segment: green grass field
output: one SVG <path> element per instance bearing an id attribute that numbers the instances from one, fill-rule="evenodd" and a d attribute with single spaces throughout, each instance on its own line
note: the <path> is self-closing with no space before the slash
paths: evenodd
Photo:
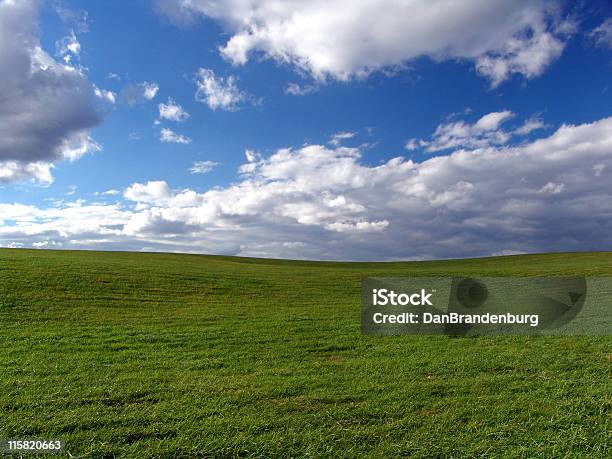
<path id="1" fill-rule="evenodd" d="M 493 457 L 610 457 L 611 338 L 607 337 L 490 337 L 402 336 L 374 337 L 360 335 L 360 279 L 365 276 L 438 275 L 612 275 L 612 253 L 553 254 L 452 261 L 400 263 L 334 263 L 300 262 L 189 255 L 12 250 L 0 249 L 0 438 L 63 438 L 72 457 L 204 457 L 215 456 L 410 457 L 470 456 Z"/>

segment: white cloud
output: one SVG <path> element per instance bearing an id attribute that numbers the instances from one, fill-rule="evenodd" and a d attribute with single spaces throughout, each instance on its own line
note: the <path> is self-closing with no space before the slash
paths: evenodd
<path id="1" fill-rule="evenodd" d="M 219 163 L 212 161 L 208 160 L 206 161 L 195 161 L 189 171 L 193 174 L 202 174 L 207 173 L 214 169 Z"/>
<path id="2" fill-rule="evenodd" d="M 612 117 L 588 124 L 562 126 L 548 137 L 514 146 L 490 146 L 473 149 L 462 149 L 417 163 L 398 156 L 374 167 L 363 162 L 360 148 L 308 145 L 295 149 L 283 148 L 265 159 L 250 151 L 247 160 L 250 167 L 234 184 L 199 193 L 189 189 L 175 190 L 163 180 L 132 184 L 124 193 L 124 203 L 92 204 L 79 200 L 46 208 L 0 203 L 0 244 L 29 245 L 51 240 L 68 248 L 81 248 L 180 251 L 297 258 L 332 259 L 402 259 L 456 257 L 525 252 L 596 250 L 609 249 L 612 218 L 612 183 L 605 172 L 612 166 Z"/>
<path id="3" fill-rule="evenodd" d="M 76 36 L 73 30 L 70 34 L 61 40 L 56 43 L 56 54 L 67 64 L 71 64 L 73 57 L 79 58 L 81 50 L 81 45 Z"/>
<path id="4" fill-rule="evenodd" d="M 152 100 L 157 94 L 159 90 L 159 85 L 155 83 L 151 83 L 146 81 L 140 84 L 143 90 L 143 94 L 144 98 L 148 100 Z"/>
<path id="5" fill-rule="evenodd" d="M 239 108 L 239 104 L 245 100 L 246 94 L 237 87 L 236 83 L 236 79 L 233 75 L 226 78 L 216 76 L 213 70 L 209 69 L 200 68 L 197 73 L 195 97 L 197 101 L 205 103 L 213 110 L 220 109 L 230 111 L 234 111 Z"/>
<path id="6" fill-rule="evenodd" d="M 285 93 L 291 95 L 297 96 L 301 96 L 309 94 L 313 92 L 317 91 L 318 87 L 315 85 L 300 85 L 296 83 L 290 82 L 285 89 Z"/>
<path id="7" fill-rule="evenodd" d="M 93 246 L 120 238 L 122 233 L 122 227 L 129 218 L 130 212 L 121 209 L 119 205 L 97 204 L 87 204 L 80 200 L 64 203 L 56 207 L 42 209 L 32 206 L 25 206 L 17 204 L 0 204 L 0 213 L 8 220 L 16 220 L 14 225 L 0 225 L 0 241 L 7 241 L 3 245 L 7 242 L 24 246 L 30 246 L 45 241 L 53 241 L 54 245 L 70 247 L 86 247 L 89 243 Z"/>
<path id="8" fill-rule="evenodd" d="M 247 163 L 240 166 L 238 172 L 241 174 L 249 174 L 255 171 L 259 162 L 261 162 L 262 158 L 260 154 L 250 149 L 245 149 L 245 156 Z"/>
<path id="9" fill-rule="evenodd" d="M 94 94 L 99 98 L 103 100 L 112 104 L 115 104 L 116 100 L 116 93 L 113 92 L 109 90 L 105 90 L 98 87 L 94 85 L 93 87 L 94 89 Z"/>
<path id="10" fill-rule="evenodd" d="M 161 181 L 150 181 L 145 184 L 136 183 L 126 189 L 124 196 L 128 200 L 140 202 L 159 202 L 164 199 L 167 199 L 171 194 L 171 190 L 165 182 Z"/>
<path id="11" fill-rule="evenodd" d="M 343 131 L 333 134 L 329 142 L 331 145 L 338 146 L 343 142 L 341 141 L 347 140 L 352 138 L 357 134 L 354 132 L 346 131 Z"/>
<path id="12" fill-rule="evenodd" d="M 539 191 L 540 193 L 549 194 L 558 194 L 562 192 L 564 188 L 565 187 L 563 183 L 561 183 L 547 182 Z"/>
<path id="13" fill-rule="evenodd" d="M 168 98 L 167 104 L 162 103 L 158 104 L 159 116 L 160 119 L 165 119 L 180 122 L 184 121 L 190 117 L 189 113 L 186 112 L 180 105 L 176 104 L 172 98 Z"/>
<path id="14" fill-rule="evenodd" d="M 605 47 L 612 49 L 612 18 L 608 18 L 597 27 L 590 32 L 589 36 L 593 39 L 596 44 L 600 46 Z"/>
<path id="15" fill-rule="evenodd" d="M 89 153 L 101 151 L 103 147 L 87 134 L 88 133 L 83 132 L 72 138 L 64 140 L 61 145 L 62 156 L 70 161 L 74 161 Z"/>
<path id="16" fill-rule="evenodd" d="M 427 143 L 429 142 L 415 138 L 411 138 L 406 142 L 405 146 L 406 150 L 411 151 L 417 150 L 417 149 L 425 147 L 429 144 Z"/>
<path id="17" fill-rule="evenodd" d="M 343 232 L 348 233 L 377 232 L 383 231 L 389 224 L 389 220 L 382 220 L 380 221 L 371 222 L 367 221 L 347 222 L 336 222 L 326 225 L 326 229 L 327 229 L 343 233 Z"/>
<path id="18" fill-rule="evenodd" d="M 526 120 L 523 125 L 513 131 L 517 135 L 527 135 L 536 130 L 544 129 L 550 127 L 539 118 L 531 118 Z"/>
<path id="19" fill-rule="evenodd" d="M 36 242 L 32 243 L 32 247 L 40 249 L 50 247 L 56 248 L 60 248 L 64 245 L 61 243 L 59 243 L 55 241 L 43 240 L 45 241 Z"/>
<path id="20" fill-rule="evenodd" d="M 132 105 L 149 101 L 154 99 L 158 93 L 159 89 L 159 84 L 145 81 L 137 84 L 129 84 L 122 89 L 122 100 L 129 105 Z"/>
<path id="21" fill-rule="evenodd" d="M 246 148 L 245 152 L 245 156 L 248 162 L 251 163 L 261 160 L 261 156 L 257 153 L 252 150 Z"/>
<path id="22" fill-rule="evenodd" d="M 2 101 L 0 105 L 0 182 L 31 180 L 46 184 L 53 180 L 51 173 L 54 163 L 66 158 L 74 159 L 88 152 L 95 151 L 100 148 L 89 136 L 89 130 L 100 122 L 101 118 L 93 103 L 94 89 L 79 68 L 54 59 L 40 47 L 38 24 L 39 2 L 28 0 L 16 1 L 0 0 L 0 92 Z M 72 33 L 68 39 L 60 43 L 60 51 L 77 56 L 81 48 Z"/>
<path id="23" fill-rule="evenodd" d="M 547 66 L 561 54 L 568 34 L 572 31 L 572 24 L 561 17 L 560 1 L 552 0 L 471 0 L 467 1 L 445 0 L 430 1 L 414 0 L 395 1 L 379 0 L 360 1 L 348 0 L 294 0 L 285 2 L 228 0 L 209 1 L 187 0 L 157 0 L 157 9 L 178 24 L 190 24 L 199 16 L 205 16 L 218 21 L 230 34 L 229 40 L 220 49 L 221 54 L 235 65 L 242 65 L 257 53 L 283 64 L 289 64 L 321 81 L 330 77 L 341 80 L 364 76 L 379 70 L 392 70 L 420 57 L 427 56 L 435 60 L 460 59 L 474 62 L 479 73 L 489 78 L 494 86 L 515 73 L 530 79 L 542 73 Z"/>
<path id="24" fill-rule="evenodd" d="M 565 45 L 565 36 L 564 29 L 570 29 L 565 22 L 547 32 L 545 23 L 538 23 L 531 28 L 531 33 L 525 33 L 514 37 L 508 40 L 501 49 L 480 57 L 476 61 L 477 72 L 491 79 L 491 86 L 495 87 L 507 79 L 513 74 L 520 74 L 528 78 L 533 78 L 541 75 L 551 62 L 557 59 L 563 52 Z"/>
<path id="25" fill-rule="evenodd" d="M 406 144 L 406 149 L 410 151 L 422 148 L 429 152 L 434 152 L 444 150 L 462 148 L 480 148 L 492 145 L 502 145 L 507 143 L 511 139 L 512 134 L 502 129 L 500 126 L 515 116 L 511 111 L 503 110 L 504 111 L 494 112 L 484 115 L 473 124 L 470 124 L 463 121 L 453 121 L 439 125 L 436 129 L 430 140 L 416 139 L 409 139 Z"/>
<path id="26" fill-rule="evenodd" d="M 170 143 L 189 144 L 192 140 L 188 137 L 177 133 L 168 128 L 162 128 L 160 132 L 160 140 L 166 143 Z"/>
<path id="27" fill-rule="evenodd" d="M 503 111 L 490 113 L 483 116 L 478 120 L 474 126 L 474 130 L 478 132 L 486 131 L 490 131 L 497 130 L 501 124 L 514 117 L 514 115 L 511 111 L 505 110 Z"/>
<path id="28" fill-rule="evenodd" d="M 47 162 L 29 162 L 24 164 L 20 162 L 8 160 L 10 161 L 0 161 L 0 183 L 5 182 L 16 182 L 31 179 L 43 185 L 47 185 L 53 182 L 52 170 L 53 165 Z"/>
<path id="29" fill-rule="evenodd" d="M 504 145 L 509 143 L 514 136 L 525 136 L 534 131 L 550 127 L 539 118 L 532 117 L 524 121 L 522 125 L 513 129 L 505 129 L 501 126 L 516 117 L 509 109 L 496 112 L 492 112 L 484 115 L 473 124 L 461 120 L 451 121 L 439 125 L 429 140 L 413 138 L 407 141 L 405 147 L 409 151 L 423 149 L 429 152 L 462 148 L 482 148 L 493 145 Z M 455 118 L 455 114 L 449 118 Z"/>

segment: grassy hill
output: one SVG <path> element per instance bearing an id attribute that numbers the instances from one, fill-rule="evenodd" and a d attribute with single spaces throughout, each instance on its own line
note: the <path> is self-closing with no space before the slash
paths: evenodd
<path id="1" fill-rule="evenodd" d="M 365 276 L 438 275 L 612 275 L 612 253 L 553 254 L 452 261 L 401 263 L 317 263 L 189 255 L 12 250 L 3 248 L 0 252 L 0 438 L 26 437 L 63 438 L 73 456 L 87 457 L 300 456 L 471 456 L 610 457 L 610 369 L 612 354 L 610 337 L 499 337 L 453 338 L 442 336 L 361 336 L 359 324 L 360 279 Z"/>

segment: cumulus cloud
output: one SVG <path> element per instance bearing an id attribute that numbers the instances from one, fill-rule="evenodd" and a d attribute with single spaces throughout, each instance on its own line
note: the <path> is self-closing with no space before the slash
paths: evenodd
<path id="1" fill-rule="evenodd" d="M 33 179 L 42 184 L 48 184 L 53 182 L 53 178 L 52 171 L 53 165 L 47 162 L 40 161 L 24 163 L 17 161 L 12 161 L 0 161 L 0 183 L 7 182 L 12 182 L 23 181 L 29 179 Z"/>
<path id="2" fill-rule="evenodd" d="M 88 153 L 93 152 L 101 151 L 102 147 L 86 133 L 80 133 L 80 134 L 70 139 L 65 139 L 62 145 L 62 151 L 65 158 L 71 161 L 75 161 Z"/>
<path id="3" fill-rule="evenodd" d="M 200 68 L 197 73 L 195 97 L 197 101 L 205 103 L 213 110 L 219 109 L 229 111 L 234 111 L 239 108 L 239 104 L 245 100 L 246 94 L 237 87 L 235 76 L 230 76 L 226 78 L 216 76 L 213 70 L 209 69 Z"/>
<path id="4" fill-rule="evenodd" d="M 436 152 L 446 150 L 462 148 L 482 148 L 493 145 L 506 145 L 516 136 L 525 136 L 537 130 L 551 127 L 536 115 L 524 121 L 520 126 L 509 129 L 501 127 L 516 116 L 509 109 L 496 112 L 492 112 L 484 115 L 472 124 L 462 120 L 449 121 L 438 126 L 429 140 L 413 138 L 406 141 L 405 148 L 409 151 L 423 149 L 428 152 Z M 455 118 L 456 114 L 449 118 Z"/>
<path id="5" fill-rule="evenodd" d="M 255 171 L 259 162 L 263 159 L 260 154 L 250 149 L 245 149 L 245 156 L 247 163 L 241 165 L 237 171 L 241 174 L 249 174 Z"/>
<path id="6" fill-rule="evenodd" d="M 146 81 L 142 83 L 141 82 L 140 86 L 143 90 L 143 94 L 144 98 L 148 100 L 152 100 L 157 94 L 159 90 L 159 85 L 155 83 L 146 82 Z"/>
<path id="7" fill-rule="evenodd" d="M 130 84 L 124 87 L 122 93 L 123 100 L 129 105 L 133 105 L 154 99 L 159 91 L 159 84 L 145 81 L 138 84 Z"/>
<path id="8" fill-rule="evenodd" d="M 0 182 L 30 179 L 49 184 L 52 180 L 51 171 L 55 162 L 65 158 L 74 159 L 99 147 L 89 136 L 88 131 L 101 121 L 94 104 L 95 97 L 94 90 L 81 71 L 68 63 L 57 62 L 40 47 L 37 20 L 39 7 L 38 2 L 25 0 L 19 2 L 4 0 L 0 2 L 0 92 L 2 100 L 0 104 Z M 77 55 L 81 47 L 71 39 L 65 43 L 67 52 Z"/>
<path id="9" fill-rule="evenodd" d="M 134 184 L 124 191 L 123 202 L 103 205 L 77 201 L 46 208 L 0 203 L 0 240 L 3 245 L 31 246 L 35 243 L 54 243 L 73 248 L 185 251 L 257 256 L 323 259 L 399 259 L 461 257 L 507 253 L 609 249 L 612 220 L 612 184 L 608 172 L 612 164 L 612 117 L 587 124 L 562 126 L 547 137 L 513 146 L 489 146 L 473 149 L 461 148 L 449 154 L 417 163 L 398 156 L 374 167 L 367 164 L 360 149 L 341 146 L 310 145 L 279 150 L 267 158 L 250 151 L 246 154 L 248 167 L 234 184 L 201 192 L 188 189 L 175 189 L 162 180 Z M 500 127 L 490 116 L 482 129 Z"/>
<path id="10" fill-rule="evenodd" d="M 136 183 L 127 188 L 124 194 L 125 198 L 132 201 L 143 202 L 160 202 L 170 197 L 171 191 L 168 185 L 162 181 L 150 181 L 145 184 Z"/>
<path id="11" fill-rule="evenodd" d="M 160 132 L 160 141 L 166 143 L 190 144 L 192 140 L 190 138 L 183 135 L 177 133 L 168 128 L 162 128 Z"/>
<path id="12" fill-rule="evenodd" d="M 186 112 L 180 105 L 176 104 L 172 98 L 168 98 L 168 102 L 166 104 L 162 103 L 158 104 L 159 118 L 168 120 L 180 122 L 184 121 L 190 117 L 189 113 Z"/>
<path id="13" fill-rule="evenodd" d="M 245 151 L 245 158 L 247 159 L 248 163 L 253 163 L 258 161 L 261 160 L 261 155 L 260 155 L 252 150 L 248 149 L 246 150 Z"/>
<path id="14" fill-rule="evenodd" d="M 98 87 L 94 85 L 93 87 L 94 89 L 94 94 L 99 98 L 109 103 L 114 104 L 116 101 L 116 93 L 113 92 L 109 90 L 105 90 Z"/>
<path id="15" fill-rule="evenodd" d="M 557 59 L 562 53 L 565 46 L 565 38 L 574 30 L 570 22 L 563 22 L 548 32 L 546 22 L 536 22 L 529 27 L 529 32 L 516 35 L 510 39 L 499 49 L 479 57 L 476 60 L 476 68 L 479 73 L 489 78 L 491 82 L 491 86 L 495 87 L 507 79 L 513 74 L 520 74 L 528 78 L 533 78 L 541 75 L 551 62 Z"/>
<path id="16" fill-rule="evenodd" d="M 195 161 L 189 171 L 193 174 L 204 174 L 209 172 L 213 170 L 219 163 L 212 161 L 208 160 L 206 161 Z"/>
<path id="17" fill-rule="evenodd" d="M 491 145 L 501 145 L 507 143 L 513 135 L 501 128 L 501 125 L 516 116 L 510 111 L 504 110 L 497 112 L 492 112 L 484 115 L 473 124 L 469 124 L 462 120 L 445 123 L 438 126 L 430 140 L 416 139 L 410 139 L 406 144 L 406 149 L 410 151 L 422 148 L 429 152 L 435 152 L 443 150 L 462 148 L 479 148 Z M 530 129 L 536 127 L 524 125 L 522 127 L 523 131 Z"/>
<path id="18" fill-rule="evenodd" d="M 198 16 L 209 17 L 219 22 L 230 34 L 230 38 L 220 49 L 221 54 L 235 65 L 243 65 L 256 53 L 284 64 L 290 64 L 320 81 L 332 78 L 343 80 L 365 76 L 374 71 L 395 69 L 419 57 L 427 56 L 435 60 L 462 59 L 473 62 L 478 72 L 490 79 L 494 86 L 515 73 L 530 78 L 540 75 L 562 52 L 568 35 L 573 31 L 572 23 L 562 18 L 560 2 L 553 0 L 473 0 L 458 2 L 454 0 L 440 0 L 433 2 L 410 0 L 389 2 L 385 0 L 356 1 L 350 0 L 295 0 L 283 2 L 228 0 L 157 0 L 157 10 L 177 24 L 192 24 Z"/>
<path id="19" fill-rule="evenodd" d="M 121 209 L 120 205 L 96 204 L 87 204 L 83 201 L 79 200 L 44 209 L 20 204 L 0 204 L 0 214 L 6 220 L 14 221 L 14 225 L 0 225 L 0 246 L 27 246 L 36 247 L 35 244 L 52 245 L 60 247 L 85 247 L 89 244 L 95 245 L 116 239 L 122 235 L 123 227 L 131 212 Z M 27 244 L 22 240 L 32 238 L 32 242 Z"/>

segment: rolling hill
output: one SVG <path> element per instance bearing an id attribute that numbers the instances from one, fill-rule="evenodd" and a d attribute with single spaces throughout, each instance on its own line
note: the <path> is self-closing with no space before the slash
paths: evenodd
<path id="1" fill-rule="evenodd" d="M 62 438 L 72 456 L 97 457 L 312 456 L 316 457 L 473 456 L 609 457 L 612 344 L 610 337 L 533 337 L 361 336 L 359 313 L 360 279 L 366 276 L 522 275 L 612 275 L 612 253 L 550 254 L 449 261 L 376 263 L 339 263 L 254 259 L 214 256 L 111 252 L 47 251 L 1 249 L 0 258 L 0 438 Z"/>

